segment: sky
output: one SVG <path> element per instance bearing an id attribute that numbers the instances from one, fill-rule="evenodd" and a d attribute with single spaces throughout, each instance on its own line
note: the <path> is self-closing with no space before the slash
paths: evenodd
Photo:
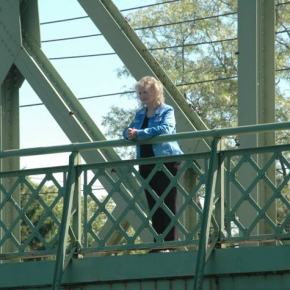
<path id="1" fill-rule="evenodd" d="M 116 54 L 110 56 L 57 60 L 51 60 L 52 64 L 61 76 L 77 98 L 122 92 L 132 88 L 136 80 L 132 78 L 117 78 L 117 69 L 124 66 Z M 69 144 L 69 140 L 44 105 L 32 106 L 27 105 L 42 103 L 41 101 L 27 82 L 25 81 L 20 91 L 20 148 L 27 148 L 42 147 Z M 42 49 L 48 58 L 79 55 L 96 54 L 114 52 L 103 36 L 80 39 L 42 43 Z M 90 19 L 86 19 L 50 24 L 41 24 L 41 41 L 100 33 L 97 28 Z M 87 15 L 77 0 L 38 0 L 40 23 L 83 16 Z M 101 124 L 102 118 L 113 104 L 128 108 L 135 108 L 138 104 L 133 100 L 118 95 L 79 101 L 103 133 L 104 129 Z M 53 155 L 21 158 L 21 168 L 30 168 L 63 165 L 68 163 L 68 154 Z M 112 0 L 120 10 L 156 3 L 156 0 Z"/>

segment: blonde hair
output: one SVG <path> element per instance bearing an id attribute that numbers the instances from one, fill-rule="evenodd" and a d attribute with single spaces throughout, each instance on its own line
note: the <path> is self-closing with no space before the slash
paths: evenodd
<path id="1" fill-rule="evenodd" d="M 145 88 L 145 87 L 150 89 L 151 87 L 154 91 L 156 96 L 156 103 L 159 105 L 163 104 L 165 101 L 163 90 L 163 84 L 159 81 L 154 78 L 155 77 L 148 76 L 146 76 L 142 78 L 136 83 L 134 88 L 137 93 L 140 89 Z M 140 105 L 143 106 L 145 105 Z"/>

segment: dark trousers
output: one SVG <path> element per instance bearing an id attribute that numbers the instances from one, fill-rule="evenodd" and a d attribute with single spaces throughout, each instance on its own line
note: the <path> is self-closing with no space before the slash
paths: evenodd
<path id="1" fill-rule="evenodd" d="M 153 227 L 158 234 L 162 234 L 171 222 L 171 218 L 163 209 L 159 207 L 155 212 L 152 217 L 152 223 Z M 152 178 L 149 183 L 150 186 L 155 192 L 160 197 L 169 184 L 171 180 L 161 171 L 157 171 Z M 172 187 L 163 201 L 170 211 L 175 215 L 177 210 L 177 191 L 176 187 Z M 145 179 L 147 178 L 155 165 L 151 164 L 149 165 L 140 165 L 139 170 L 141 176 Z M 151 211 L 157 201 L 155 199 L 148 190 L 145 190 L 146 197 L 150 211 Z M 169 241 L 177 240 L 177 230 L 173 226 L 166 236 L 164 240 Z M 178 171 L 174 162 L 170 163 L 166 163 L 164 164 L 174 177 Z"/>

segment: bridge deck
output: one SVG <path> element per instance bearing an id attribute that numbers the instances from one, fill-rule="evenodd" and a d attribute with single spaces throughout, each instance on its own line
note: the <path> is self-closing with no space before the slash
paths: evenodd
<path id="1" fill-rule="evenodd" d="M 69 265 L 63 277 L 63 284 L 62 289 L 81 289 L 88 290 L 92 289 L 105 290 L 113 289 L 120 290 L 153 290 L 182 290 L 193 289 L 193 280 L 197 255 L 196 251 L 183 252 L 129 255 L 102 257 L 92 257 L 73 259 Z M 249 290 L 266 289 L 285 290 L 290 289 L 290 281 L 289 264 L 290 246 L 269 246 L 259 247 L 247 247 L 227 249 L 216 249 L 211 256 L 205 269 L 205 278 L 203 284 L 203 290 Z M 36 289 L 51 289 L 55 261 L 36 261 L 34 262 L 10 263 L 0 265 L 1 278 L 0 283 L 0 289 L 25 289 L 29 290 Z"/>

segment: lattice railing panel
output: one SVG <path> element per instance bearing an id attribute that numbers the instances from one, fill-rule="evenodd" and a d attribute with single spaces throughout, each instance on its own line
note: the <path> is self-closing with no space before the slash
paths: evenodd
<path id="1" fill-rule="evenodd" d="M 22 170 L 21 172 L 5 173 L 1 173 L 0 194 L 1 194 L 0 211 L 1 218 L 0 225 L 1 234 L 0 245 L 1 251 L 8 257 L 13 257 L 14 255 L 32 257 L 50 255 L 54 253 L 57 245 L 62 210 L 64 187 L 67 171 L 65 168 L 59 169 L 51 169 L 47 168 L 38 170 Z"/>
<path id="2" fill-rule="evenodd" d="M 274 151 L 272 147 L 253 150 L 240 150 L 224 152 L 223 155 L 226 161 L 226 177 L 225 181 L 226 187 L 226 205 L 225 222 L 227 229 L 227 234 L 226 241 L 238 241 L 261 240 L 288 239 L 290 236 L 289 230 L 290 216 L 290 205 L 289 201 L 290 193 L 289 188 L 290 170 L 288 151 L 286 151 L 284 146 L 276 146 Z M 262 156 L 268 156 L 262 167 L 258 165 L 257 158 L 262 158 Z M 269 173 L 271 169 L 275 171 L 275 180 L 271 180 Z M 260 190 L 260 196 L 256 195 L 258 187 Z M 248 176 L 248 178 L 241 178 L 241 176 Z M 275 212 L 277 204 L 277 213 Z M 266 227 L 267 231 L 263 232 Z M 272 210 L 274 207 L 274 215 Z"/>
<path id="3" fill-rule="evenodd" d="M 185 246 L 196 245 L 198 240 L 198 234 L 200 230 L 200 218 L 202 214 L 202 200 L 204 196 L 204 191 L 206 179 L 206 175 L 198 164 L 202 163 L 202 167 L 207 171 L 208 163 L 208 154 L 202 154 L 203 160 L 200 155 L 191 156 L 173 157 L 166 159 L 166 162 L 179 161 L 184 160 L 176 176 L 173 176 L 170 172 L 164 165 L 164 160 L 160 158 L 155 158 L 154 161 L 155 166 L 150 175 L 144 180 L 137 169 L 140 164 L 150 164 L 150 159 L 127 161 L 96 165 L 88 169 L 88 166 L 80 166 L 80 170 L 84 173 L 84 183 L 83 187 L 84 197 L 84 247 L 88 250 L 92 248 L 97 251 L 118 250 L 131 250 L 148 248 L 154 246 Z M 162 208 L 166 214 L 170 217 L 171 221 L 163 234 L 157 234 L 153 228 L 151 222 L 152 216 L 158 208 Z M 152 177 L 157 171 L 161 171 L 169 178 L 170 182 L 162 195 L 159 197 L 149 184 Z M 177 187 L 180 202 L 178 210 L 175 215 L 170 210 L 165 204 L 164 200 L 172 187 Z M 192 188 L 186 189 L 183 183 L 183 175 L 188 169 L 192 171 L 196 178 L 196 185 Z M 179 233 L 179 240 L 172 242 L 164 242 L 164 238 L 168 233 L 172 227 L 176 227 Z M 155 206 L 149 212 L 144 192 L 145 188 L 155 200 Z M 196 215 L 195 224 L 188 225 L 185 221 L 185 212 Z M 100 191 L 100 184 L 106 184 L 105 188 Z M 144 242 L 144 234 L 148 238 Z"/>
<path id="4" fill-rule="evenodd" d="M 77 190 L 80 195 L 80 208 L 73 208 L 72 212 L 78 211 L 81 216 L 81 230 L 77 235 L 73 231 L 78 228 L 74 226 L 69 227 L 68 249 L 77 242 L 79 251 L 83 253 L 94 252 L 110 252 L 144 250 L 155 248 L 196 248 L 201 234 L 204 201 L 209 171 L 209 153 L 160 158 L 78 165 L 74 165 L 77 173 L 75 178 L 81 180 L 81 187 Z M 258 241 L 286 240 L 290 238 L 290 191 L 288 186 L 290 177 L 289 148 L 285 146 L 243 150 L 230 150 L 218 152 L 218 178 L 214 183 L 213 204 L 208 241 L 215 243 L 218 236 L 220 243 L 238 243 Z M 0 246 L 2 253 L 2 259 L 17 257 L 31 257 L 55 255 L 61 224 L 65 187 L 67 181 L 68 167 L 22 170 L 18 172 L 2 172 L 0 186 L 1 199 L 0 206 L 0 229 L 1 233 Z M 153 213 L 161 207 L 171 220 L 165 232 L 157 234 L 151 223 Z M 150 186 L 151 177 L 159 170 L 171 181 L 160 197 Z M 175 214 L 164 204 L 164 199 L 172 187 L 177 187 L 179 206 Z M 156 164 L 151 174 L 144 180 L 139 173 L 138 165 L 152 163 Z M 167 162 L 178 162 L 182 161 L 179 171 L 174 177 L 163 163 Z M 145 188 L 157 202 L 155 206 L 149 211 L 144 192 Z M 177 229 L 179 237 L 173 241 L 163 241 L 172 227 Z M 260 187 L 267 192 L 267 196 L 257 196 L 255 191 Z M 262 166 L 258 166 L 257 157 L 268 156 Z M 276 181 L 271 180 L 268 174 L 275 167 Z M 189 187 L 185 177 L 189 173 L 189 180 L 194 181 Z M 271 211 L 277 203 L 277 214 L 273 215 Z M 225 210 L 221 204 L 224 190 Z M 224 170 L 226 179 L 219 179 Z M 224 217 L 225 229 L 220 221 Z M 244 180 L 244 171 L 248 177 Z M 265 227 L 268 232 L 261 232 Z M 69 196 L 74 193 L 68 192 Z"/>

